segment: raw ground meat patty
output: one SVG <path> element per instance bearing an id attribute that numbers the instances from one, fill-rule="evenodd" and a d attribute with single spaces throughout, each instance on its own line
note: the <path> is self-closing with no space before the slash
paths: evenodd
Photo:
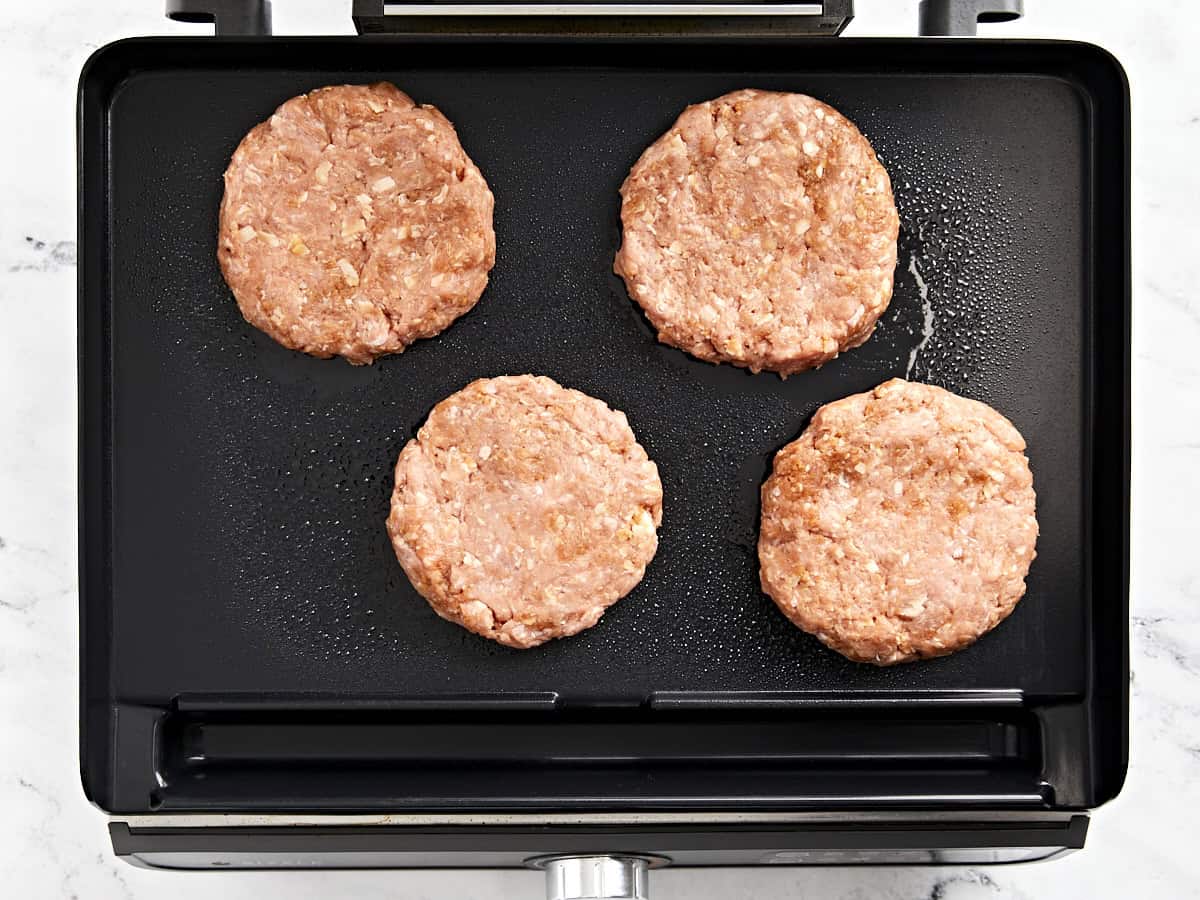
<path id="1" fill-rule="evenodd" d="M 742 90 L 687 108 L 672 127 L 644 152 L 621 187 L 623 239 L 614 267 L 659 334 L 659 339 L 706 361 L 789 374 L 820 365 L 866 340 L 891 299 L 899 223 L 888 174 L 859 130 L 832 107 L 801 94 Z"/>
<path id="2" fill-rule="evenodd" d="M 1024 592 L 1038 532 L 1032 478 L 1021 435 L 1007 419 L 988 406 L 932 386 L 893 379 L 867 393 L 854 395 L 821 407 L 802 436 L 777 453 L 772 473 L 762 488 L 762 517 L 759 547 L 762 587 L 791 621 L 849 659 L 883 665 L 948 654 L 969 645 L 1008 616 Z"/>
<path id="3" fill-rule="evenodd" d="M 636 440 L 624 414 L 578 391 L 565 389 L 549 378 L 527 375 L 478 380 L 439 403 L 399 457 L 387 527 L 398 558 L 410 580 L 440 616 L 508 646 L 525 649 L 593 626 L 609 606 L 637 586 L 657 548 L 657 527 L 661 520 L 662 489 L 656 467 Z"/>
<path id="4" fill-rule="evenodd" d="M 220 211 L 218 256 L 222 270 L 246 320 L 285 346 L 320 357 L 339 355 L 356 364 L 370 363 L 380 355 L 399 352 L 414 340 L 438 334 L 479 300 L 494 260 L 493 197 L 481 173 L 465 153 L 450 122 L 433 106 L 419 106 L 391 84 L 329 86 L 289 100 L 243 138 L 225 173 L 225 191 Z"/>

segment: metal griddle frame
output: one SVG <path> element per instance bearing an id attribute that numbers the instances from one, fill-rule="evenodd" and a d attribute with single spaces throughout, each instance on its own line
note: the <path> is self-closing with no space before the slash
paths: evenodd
<path id="1" fill-rule="evenodd" d="M 550 897 L 645 897 L 647 870 L 659 865 L 995 863 L 1050 858 L 1083 846 L 1090 808 L 1118 792 L 1126 767 L 1128 650 L 1125 642 L 1089 650 L 1106 654 L 1114 675 L 1102 686 L 1106 735 L 1101 759 L 1044 758 L 1045 749 L 1025 747 L 1020 698 L 942 694 L 903 708 L 898 714 L 937 717 L 938 705 L 984 712 L 986 741 L 999 742 L 998 756 L 1035 759 L 1058 780 L 1059 795 L 1044 781 L 1042 796 L 1003 796 L 1003 775 L 997 775 L 1000 792 L 948 811 L 914 797 L 908 809 L 878 810 L 866 795 L 831 812 L 745 811 L 732 807 L 549 813 L 450 811 L 434 814 L 308 814 L 302 809 L 267 814 L 155 812 L 113 816 L 109 825 L 115 853 L 142 866 L 179 868 L 413 867 L 448 868 L 528 866 L 545 869 Z M 393 3 L 386 0 L 354 0 L 353 19 L 361 34 L 589 35 L 726 36 L 839 35 L 852 17 L 852 0 L 812 3 L 544 4 Z M 1107 470 L 1125 474 L 1119 507 L 1125 523 L 1107 549 L 1123 559 L 1121 597 L 1128 597 L 1128 131 L 1107 137 L 1124 141 L 1124 266 L 1124 333 L 1108 339 L 1120 352 L 1110 360 L 1124 395 L 1112 398 L 1125 441 L 1108 449 Z M 270 5 L 264 0 L 167 0 L 167 14 L 175 20 L 213 22 L 218 36 L 270 35 Z M 973 35 L 978 21 L 1003 21 L 1021 15 L 1021 0 L 921 0 L 921 35 Z M 87 539 L 102 529 L 91 492 L 99 462 L 88 452 L 98 428 L 95 390 L 81 382 L 81 576 L 84 582 L 100 563 Z M 848 695 L 823 702 L 829 728 L 855 733 L 854 712 L 886 710 L 889 700 Z M 97 758 L 97 735 L 89 735 L 85 711 L 81 753 L 86 787 L 100 805 L 112 808 L 95 786 L 98 769 L 146 762 Z M 81 303 L 81 360 L 96 352 L 97 315 Z M 233 717 L 228 739 L 237 742 L 237 709 L 194 700 L 221 725 L 221 712 Z M 745 709 L 729 707 L 726 727 L 737 728 L 740 714 L 777 705 L 761 696 Z M 1038 716 L 1089 716 L 1088 710 L 1049 710 Z M 81 286 L 97 273 L 86 257 L 81 262 Z M 81 196 L 97 188 L 81 168 Z M 1084 728 L 1098 724 L 1061 721 L 1057 727 Z M 487 704 L 464 701 L 464 708 L 487 712 Z M 87 240 L 89 226 L 81 215 L 81 243 Z M 1127 605 L 1110 614 L 1127 620 Z M 85 639 L 91 623 L 83 609 Z M 534 697 L 529 715 L 540 714 Z"/>

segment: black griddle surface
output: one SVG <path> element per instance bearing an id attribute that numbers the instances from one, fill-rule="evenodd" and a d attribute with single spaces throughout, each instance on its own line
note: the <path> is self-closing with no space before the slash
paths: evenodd
<path id="1" fill-rule="evenodd" d="M 1082 94 L 1068 81 L 1034 75 L 960 75 L 806 69 L 803 56 L 740 58 L 726 71 L 698 52 L 693 71 L 666 64 L 505 65 L 488 71 L 428 52 L 355 70 L 156 68 L 129 74 L 111 101 L 109 170 L 112 443 L 111 660 L 115 696 L 316 692 L 336 696 L 426 696 L 551 691 L 565 699 L 640 702 L 654 692 L 1013 689 L 1035 694 L 1076 694 L 1084 689 L 1088 598 L 1081 561 L 1086 547 L 1088 283 L 1086 108 Z M 903 224 L 894 298 L 871 341 L 820 369 L 785 379 L 703 364 L 660 344 L 610 268 L 619 241 L 617 188 L 642 149 L 666 129 L 685 105 L 747 86 L 810 93 L 836 106 L 860 126 L 891 173 Z M 885 669 L 849 663 L 790 625 L 759 590 L 755 549 L 759 488 L 775 451 L 800 433 L 817 406 L 905 373 L 991 404 L 1012 419 L 1028 441 L 1042 528 L 1026 596 L 1010 619 L 972 648 L 944 659 Z M 223 169 L 242 135 L 287 98 L 321 85 L 383 79 L 445 112 L 496 194 L 497 267 L 478 307 L 439 336 L 364 369 L 289 352 L 244 323 L 218 269 L 214 240 Z M 436 402 L 477 377 L 541 373 L 622 409 L 661 472 L 665 494 L 661 546 L 641 585 L 585 634 L 528 651 L 507 650 L 439 619 L 413 590 L 396 562 L 384 528 L 395 458 Z"/>

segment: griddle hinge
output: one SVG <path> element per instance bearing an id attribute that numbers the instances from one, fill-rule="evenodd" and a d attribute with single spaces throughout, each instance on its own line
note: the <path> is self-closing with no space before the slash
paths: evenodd
<path id="1" fill-rule="evenodd" d="M 215 36 L 266 36 L 271 34 L 271 6 L 269 0 L 166 0 L 166 16 L 174 21 L 193 23 L 213 23 Z"/>
<path id="2" fill-rule="evenodd" d="M 921 0 L 919 7 L 919 35 L 924 36 L 976 36 L 979 22 L 991 23 L 1012 21 L 1024 15 L 1023 0 Z"/>

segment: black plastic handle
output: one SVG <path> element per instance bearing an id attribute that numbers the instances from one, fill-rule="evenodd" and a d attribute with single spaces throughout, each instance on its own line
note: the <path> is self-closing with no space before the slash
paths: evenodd
<path id="1" fill-rule="evenodd" d="M 271 34 L 271 8 L 269 0 L 166 0 L 166 16 L 172 20 L 193 23 L 214 23 L 215 35 L 220 36 L 240 35 L 245 36 L 263 36 Z"/>
<path id="2" fill-rule="evenodd" d="M 919 7 L 919 34 L 923 36 L 976 36 L 979 22 L 1005 22 L 1019 18 L 1024 14 L 1023 0 L 921 0 Z"/>

